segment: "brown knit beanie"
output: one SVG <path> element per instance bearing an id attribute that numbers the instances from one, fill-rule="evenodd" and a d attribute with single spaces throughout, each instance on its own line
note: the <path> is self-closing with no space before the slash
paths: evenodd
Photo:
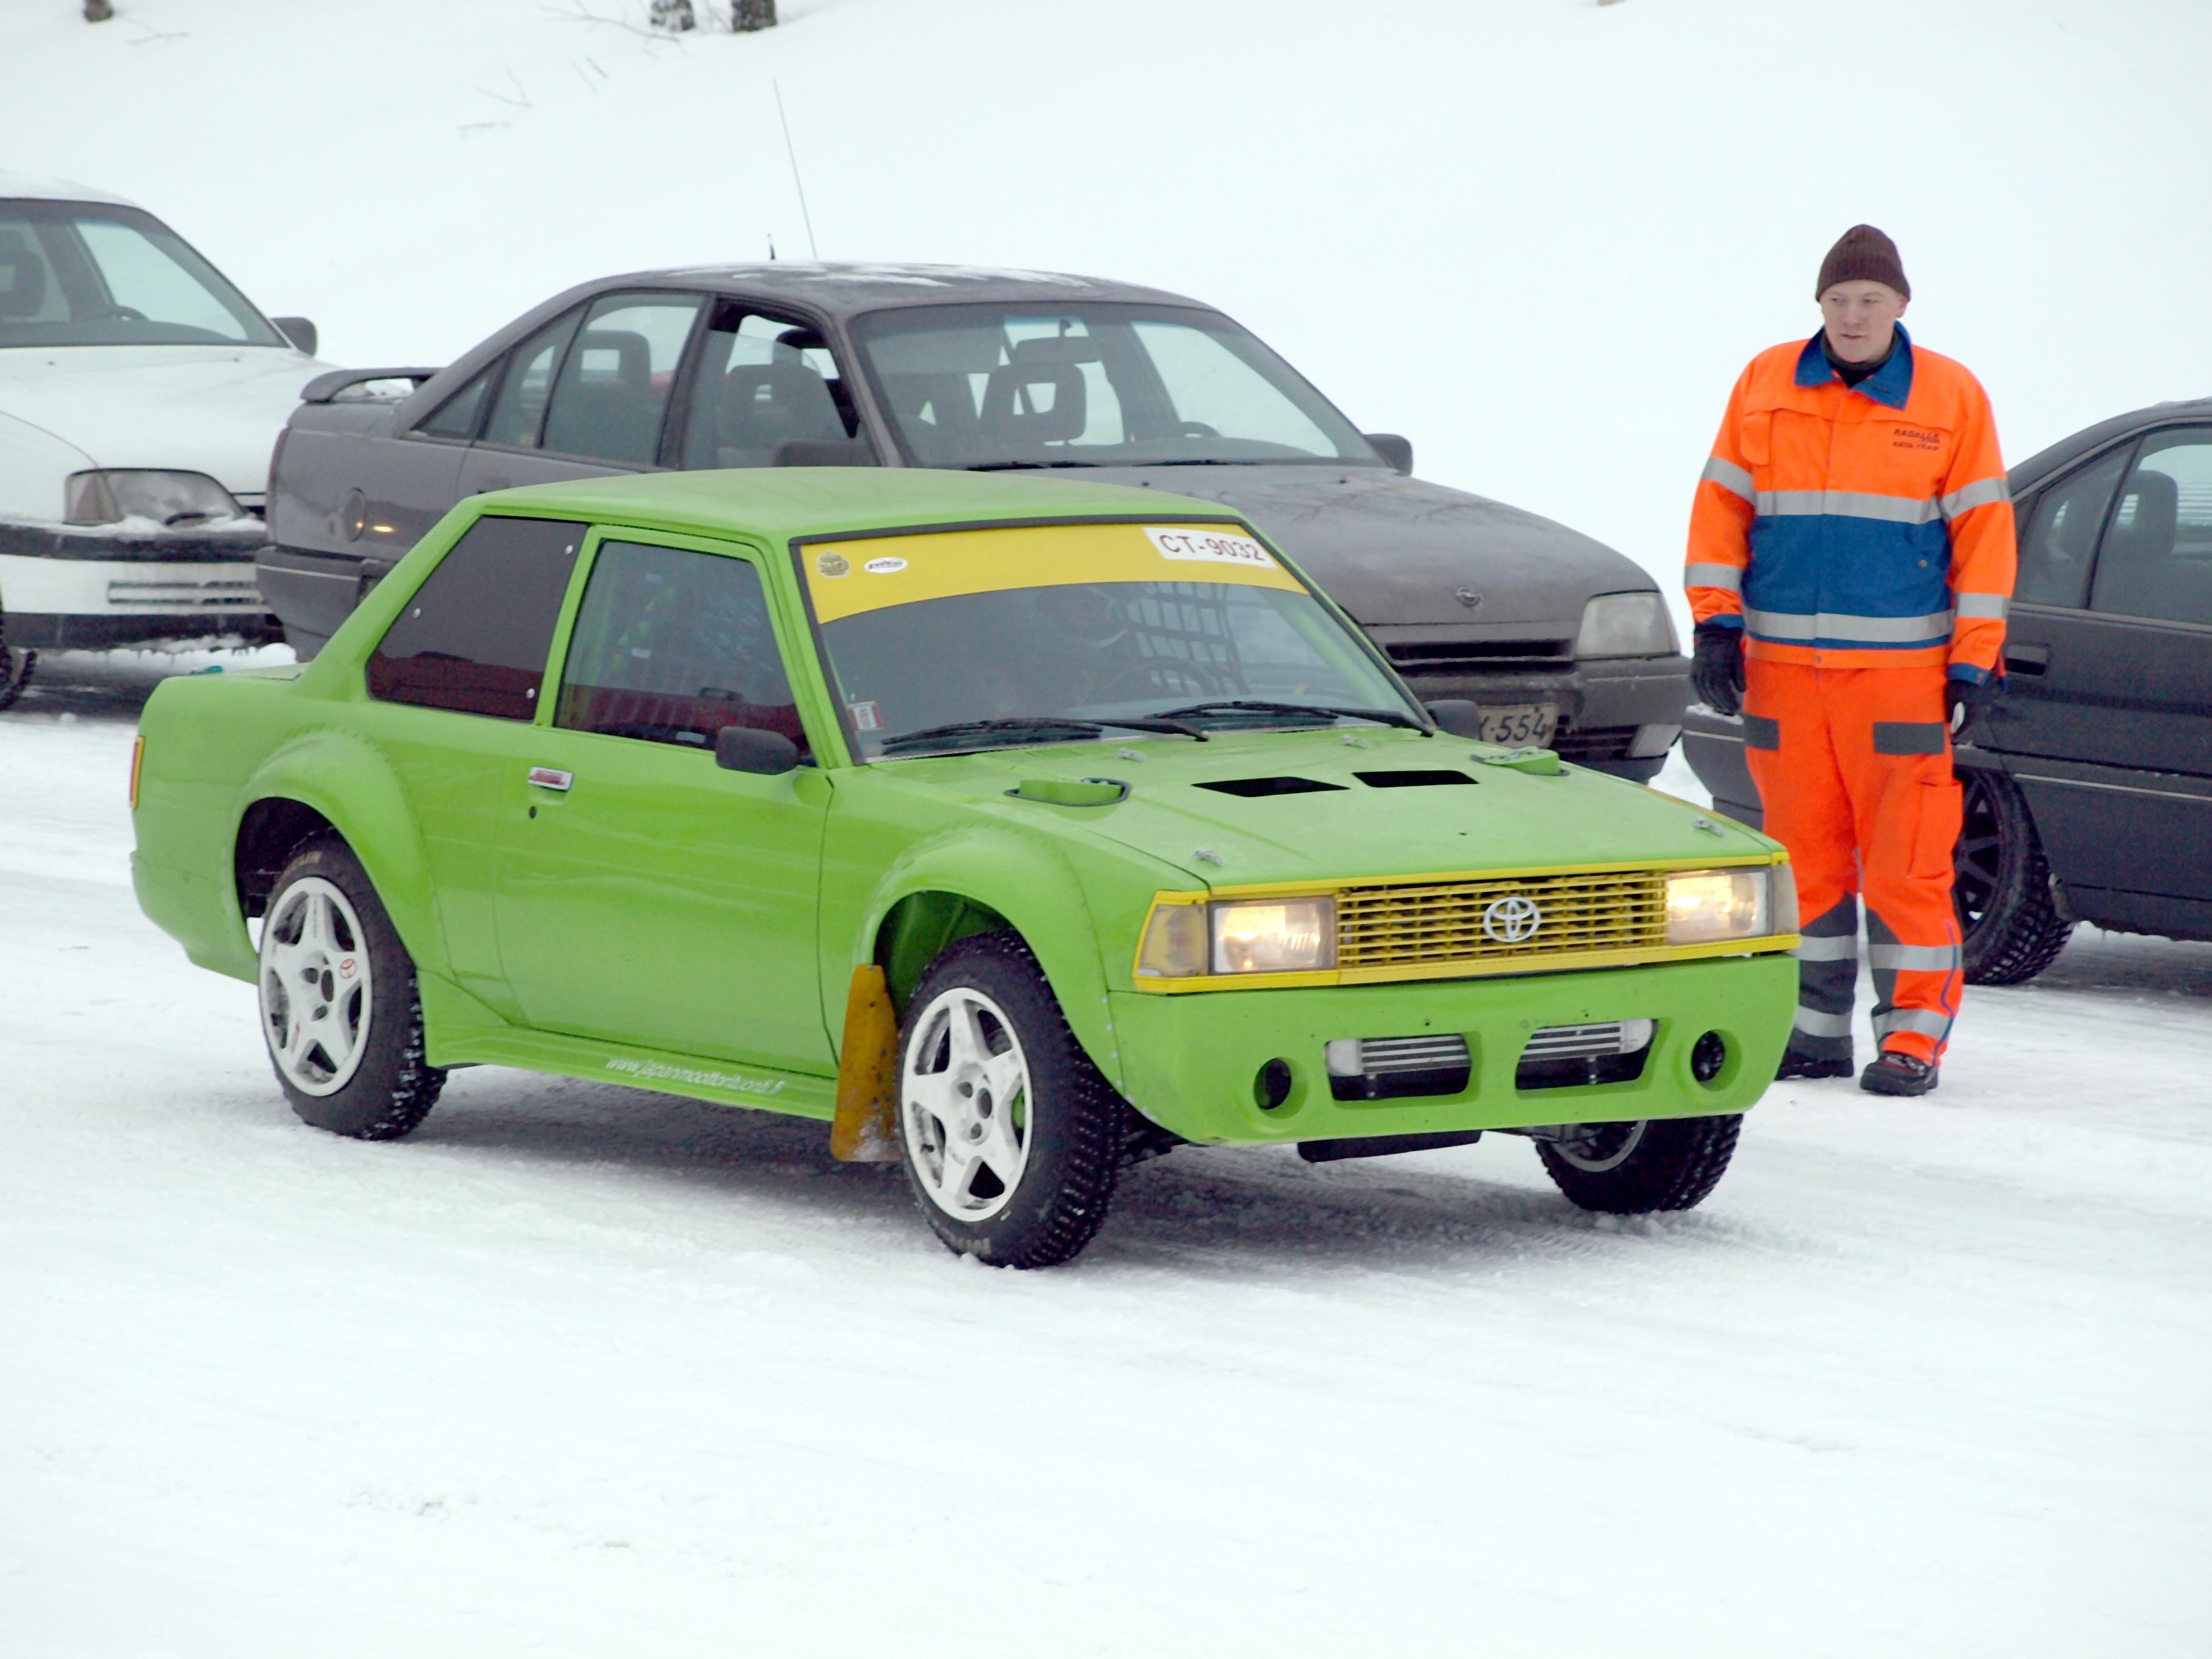
<path id="1" fill-rule="evenodd" d="M 1820 267 L 1814 296 L 1816 300 L 1838 283 L 1856 280 L 1869 280 L 1885 283 L 1909 301 L 1911 291 L 1897 248 L 1888 235 L 1869 225 L 1859 224 L 1848 230 L 1828 252 Z"/>

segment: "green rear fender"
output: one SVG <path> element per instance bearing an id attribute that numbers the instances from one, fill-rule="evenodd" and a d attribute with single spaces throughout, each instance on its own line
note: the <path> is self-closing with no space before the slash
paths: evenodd
<path id="1" fill-rule="evenodd" d="M 978 832 L 971 828 L 945 832 L 911 846 L 885 871 L 863 912 L 861 925 L 843 959 L 843 972 L 870 960 L 883 965 L 894 1002 L 902 1015 L 907 998 L 935 955 L 959 938 L 1004 926 L 1018 933 L 1036 958 L 1079 1042 L 1105 1075 L 1119 1086 L 1121 1070 L 1098 944 L 1082 883 L 1067 860 L 1053 846 L 1011 830 Z"/>
<path id="2" fill-rule="evenodd" d="M 254 805 L 274 799 L 298 801 L 326 818 L 360 861 L 415 963 L 422 969 L 447 973 L 447 957 L 423 845 L 397 775 L 377 747 L 340 732 L 326 729 L 310 733 L 270 754 L 250 777 L 240 799 L 234 841 Z"/>

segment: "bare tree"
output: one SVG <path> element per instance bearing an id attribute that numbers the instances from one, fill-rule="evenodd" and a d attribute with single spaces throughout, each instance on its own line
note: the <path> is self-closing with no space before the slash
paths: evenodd
<path id="1" fill-rule="evenodd" d="M 732 27 L 734 33 L 755 32 L 774 27 L 777 23 L 775 0 L 733 0 L 732 9 Z"/>

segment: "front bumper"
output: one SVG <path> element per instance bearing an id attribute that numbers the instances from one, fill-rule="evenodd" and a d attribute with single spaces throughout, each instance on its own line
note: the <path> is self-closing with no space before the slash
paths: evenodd
<path id="1" fill-rule="evenodd" d="M 262 643 L 281 637 L 276 624 L 255 582 L 254 562 L 267 537 L 255 521 L 168 533 L 104 532 L 51 524 L 0 521 L 0 604 L 8 645 L 15 648 L 97 649 L 155 642 Z"/>
<path id="2" fill-rule="evenodd" d="M 1798 979 L 1796 958 L 1775 953 L 1629 969 L 1404 984 L 1166 995 L 1123 991 L 1109 996 L 1115 1050 L 1108 1069 L 1119 1071 L 1125 1095 L 1151 1121 L 1187 1139 L 1207 1144 L 1284 1142 L 1727 1114 L 1747 1110 L 1774 1077 L 1796 1009 Z M 1474 1062 L 1467 1087 L 1455 1094 L 1352 1102 L 1332 1097 L 1323 1050 L 1331 1039 L 1462 1035 Z M 1529 1033 L 1542 1028 L 1637 1018 L 1657 1024 L 1642 1074 L 1632 1081 L 1528 1091 L 1515 1078 Z M 1725 1065 L 1710 1085 L 1692 1075 L 1691 1051 L 1705 1032 L 1718 1032 L 1729 1048 Z M 1276 1059 L 1291 1067 L 1291 1092 L 1279 1108 L 1263 1109 L 1255 1090 L 1259 1072 Z"/>

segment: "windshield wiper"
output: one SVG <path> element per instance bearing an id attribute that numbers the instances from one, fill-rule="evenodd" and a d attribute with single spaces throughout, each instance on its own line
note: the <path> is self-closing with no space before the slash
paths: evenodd
<path id="1" fill-rule="evenodd" d="M 964 470 L 984 471 L 1096 467 L 1103 464 L 1093 460 L 1081 459 L 1006 459 L 979 462 L 968 465 Z"/>
<path id="2" fill-rule="evenodd" d="M 1108 727 L 1183 735 L 1201 742 L 1208 740 L 1207 732 L 1167 717 L 1099 718 L 1012 716 L 948 723 L 902 734 L 882 744 L 885 755 L 939 742 L 988 736 L 1026 737 L 1040 741 L 1071 741 L 1098 737 Z"/>
<path id="3" fill-rule="evenodd" d="M 1340 708 L 1250 699 L 1222 699 L 1194 703 L 1160 712 L 1158 718 L 1167 720 L 1213 714 L 1292 714 L 1334 719 L 1359 719 L 1427 732 L 1428 727 L 1405 713 L 1385 708 Z"/>

